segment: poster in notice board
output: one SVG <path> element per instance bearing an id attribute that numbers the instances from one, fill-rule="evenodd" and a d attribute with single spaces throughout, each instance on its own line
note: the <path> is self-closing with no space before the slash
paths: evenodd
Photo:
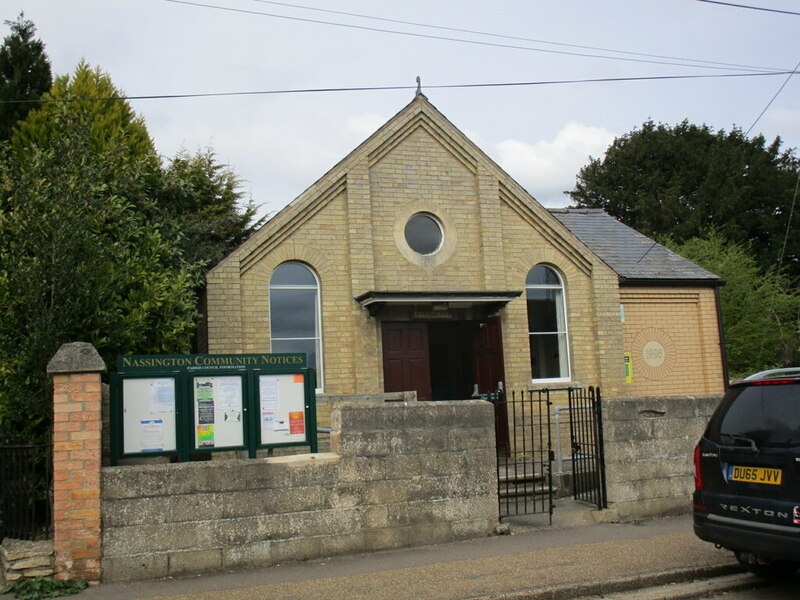
<path id="1" fill-rule="evenodd" d="M 176 437 L 176 404 L 175 379 L 170 377 L 124 379 L 122 393 L 123 449 L 124 454 L 159 452 L 169 452 L 177 450 Z"/>
<path id="2" fill-rule="evenodd" d="M 199 449 L 206 449 L 244 446 L 244 424 L 242 375 L 228 375 L 226 376 L 197 376 L 192 378 L 194 417 L 194 448 Z"/>
<path id="3" fill-rule="evenodd" d="M 258 376 L 258 387 L 260 444 L 303 443 L 307 438 L 307 428 L 305 408 L 305 380 L 303 374 L 263 374 Z"/>

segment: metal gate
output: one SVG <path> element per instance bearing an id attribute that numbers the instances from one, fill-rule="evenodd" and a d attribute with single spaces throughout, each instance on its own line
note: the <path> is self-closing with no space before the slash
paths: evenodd
<path id="1" fill-rule="evenodd" d="M 569 489 L 563 479 L 562 468 L 568 460 L 571 464 L 573 497 L 577 500 L 595 505 L 599 508 L 607 508 L 602 422 L 602 402 L 599 388 L 590 387 L 553 391 L 545 389 L 541 390 L 505 393 L 501 390 L 483 397 L 494 404 L 495 427 L 497 450 L 497 480 L 500 517 L 549 513 L 551 524 L 554 507 L 555 488 Z M 558 447 L 559 482 L 554 482 L 554 442 Z M 562 395 L 567 392 L 566 403 L 561 395 L 554 411 L 550 394 Z M 562 455 L 561 449 L 569 441 L 569 455 Z M 562 418 L 566 410 L 569 431 Z M 551 419 L 552 412 L 556 414 L 554 424 Z"/>
<path id="2" fill-rule="evenodd" d="M 552 524 L 553 499 L 552 462 L 554 458 L 552 447 L 549 390 L 511 392 L 510 397 L 501 391 L 488 395 L 487 399 L 493 402 L 495 409 L 495 426 L 497 445 L 498 487 L 499 513 L 501 517 L 542 513 L 548 513 Z"/>
<path id="3" fill-rule="evenodd" d="M 569 399 L 570 431 L 573 484 L 573 495 L 575 499 L 596 505 L 600 509 L 607 508 L 607 498 L 602 421 L 602 402 L 599 388 L 590 387 L 585 389 L 573 388 L 568 390 Z"/>
<path id="4" fill-rule="evenodd" d="M 0 540 L 6 536 L 18 539 L 33 540 L 52 537 L 52 444 L 22 446 L 0 446 Z"/>

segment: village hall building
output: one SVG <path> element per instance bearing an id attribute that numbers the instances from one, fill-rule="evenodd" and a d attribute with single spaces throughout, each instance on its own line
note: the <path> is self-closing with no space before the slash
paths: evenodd
<path id="1" fill-rule="evenodd" d="M 462 399 L 503 387 L 514 390 L 600 386 L 605 397 L 659 395 L 713 394 L 723 392 L 726 378 L 721 336 L 717 277 L 597 209 L 546 209 L 446 118 L 419 92 L 411 102 L 207 274 L 207 350 L 212 353 L 303 352 L 318 372 L 318 393 L 324 397 L 414 390 L 420 400 Z"/>

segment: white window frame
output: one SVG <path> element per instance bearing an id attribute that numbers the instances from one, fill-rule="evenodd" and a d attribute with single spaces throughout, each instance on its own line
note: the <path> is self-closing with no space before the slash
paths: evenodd
<path id="1" fill-rule="evenodd" d="M 563 336 L 566 374 L 556 378 L 534 378 L 533 375 L 532 355 L 530 364 L 531 370 L 531 382 L 536 384 L 551 383 L 562 383 L 571 381 L 571 356 L 569 338 L 569 332 L 566 287 L 562 276 L 558 269 L 549 264 L 543 263 L 538 263 L 529 270 L 528 275 L 534 269 L 538 267 L 545 267 L 554 273 L 560 284 L 527 284 L 527 274 L 526 277 L 526 320 L 529 320 L 527 300 L 527 293 L 529 289 L 559 290 L 561 294 L 562 313 L 556 315 L 557 321 L 563 321 L 563 331 L 560 326 L 558 331 L 536 332 L 528 330 L 528 344 L 530 349 L 530 338 L 534 335 L 554 335 Z M 563 338 L 559 337 L 559 341 Z"/>
<path id="2" fill-rule="evenodd" d="M 317 357 L 317 365 L 307 365 L 316 369 L 316 393 L 324 393 L 324 387 L 323 332 L 322 327 L 321 296 L 321 283 L 315 270 L 305 263 L 298 261 L 286 261 L 277 266 L 273 271 L 268 285 L 269 303 L 270 343 L 270 349 L 272 349 L 274 341 L 311 340 L 318 344 Z M 272 289 L 289 290 L 293 289 L 302 290 L 314 289 L 316 293 L 315 312 L 315 329 L 318 336 L 308 337 L 279 338 L 273 337 L 272 324 Z M 272 278 L 277 270 L 284 266 L 292 264 L 302 267 L 312 274 L 316 285 L 272 285 Z"/>

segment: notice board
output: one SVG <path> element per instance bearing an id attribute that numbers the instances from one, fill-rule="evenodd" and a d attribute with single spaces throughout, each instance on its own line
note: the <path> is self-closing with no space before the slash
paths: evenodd
<path id="1" fill-rule="evenodd" d="M 259 374 L 257 391 L 259 414 L 260 444 L 302 443 L 306 439 L 307 431 L 305 399 L 305 377 L 301 372 L 292 374 Z"/>
<path id="2" fill-rule="evenodd" d="M 170 355 L 135 355 L 118 357 L 117 372 L 110 374 L 111 464 L 115 465 L 122 459 L 146 455 L 168 455 L 180 461 L 194 460 L 198 455 L 220 451 L 245 450 L 250 458 L 256 458 L 260 449 L 276 446 L 309 446 L 312 453 L 317 451 L 315 394 L 316 372 L 306 366 L 307 358 L 303 353 L 266 354 Z"/>
<path id="3" fill-rule="evenodd" d="M 127 454 L 157 452 L 169 452 L 177 450 L 176 435 L 176 382 L 174 377 L 154 377 L 152 378 L 132 378 L 123 380 L 122 397 L 123 446 L 123 452 Z"/>
<path id="4" fill-rule="evenodd" d="M 219 376 L 196 376 L 192 378 L 193 409 L 194 417 L 194 448 L 199 449 L 234 447 L 243 447 L 245 442 L 244 433 L 243 377 L 239 375 L 221 375 Z"/>

